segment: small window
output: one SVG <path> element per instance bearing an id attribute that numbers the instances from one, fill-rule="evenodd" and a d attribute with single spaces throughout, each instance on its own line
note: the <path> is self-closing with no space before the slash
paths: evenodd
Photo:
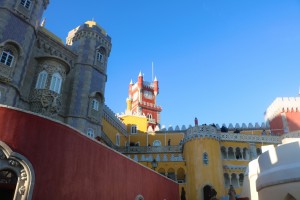
<path id="1" fill-rule="evenodd" d="M 0 62 L 10 67 L 11 67 L 14 59 L 14 56 L 11 50 L 4 50 L 1 55 Z"/>
<path id="2" fill-rule="evenodd" d="M 87 136 L 92 137 L 90 138 L 94 138 L 94 130 L 90 128 L 87 130 Z"/>
<path id="3" fill-rule="evenodd" d="M 156 140 L 153 142 L 153 146 L 161 146 L 161 141 L 160 140 Z"/>
<path id="4" fill-rule="evenodd" d="M 54 73 L 52 76 L 50 86 L 50 90 L 55 92 L 59 94 L 61 89 L 62 79 L 59 73 Z"/>
<path id="5" fill-rule="evenodd" d="M 131 134 L 137 134 L 137 126 L 136 125 L 132 125 L 131 128 Z"/>
<path id="6" fill-rule="evenodd" d="M 97 51 L 97 60 L 102 63 L 104 62 L 104 55 L 99 51 Z"/>
<path id="7" fill-rule="evenodd" d="M 150 121 L 152 118 L 152 114 L 147 114 L 147 117 Z"/>
<path id="8" fill-rule="evenodd" d="M 92 102 L 92 109 L 98 111 L 99 109 L 99 101 L 95 99 L 93 99 Z"/>
<path id="9" fill-rule="evenodd" d="M 38 78 L 36 84 L 36 89 L 45 89 L 46 85 L 47 78 L 48 74 L 46 71 L 43 71 L 39 73 Z"/>
<path id="10" fill-rule="evenodd" d="M 203 163 L 206 165 L 208 165 L 208 155 L 205 151 L 205 153 L 203 153 Z"/>
<path id="11" fill-rule="evenodd" d="M 31 0 L 21 0 L 21 5 L 23 6 L 27 9 L 29 9 L 31 5 Z"/>
<path id="12" fill-rule="evenodd" d="M 116 137 L 116 145 L 119 146 L 120 146 L 120 136 L 117 132 Z"/>

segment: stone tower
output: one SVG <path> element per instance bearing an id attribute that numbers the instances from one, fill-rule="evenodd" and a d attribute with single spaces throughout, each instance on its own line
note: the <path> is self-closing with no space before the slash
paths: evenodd
<path id="1" fill-rule="evenodd" d="M 69 90 L 67 93 L 68 98 L 67 102 L 69 103 L 66 114 L 66 122 L 72 126 L 88 134 L 89 136 L 94 137 L 101 134 L 102 123 L 101 120 L 104 102 L 105 85 L 107 80 L 107 65 L 108 59 L 111 49 L 111 39 L 106 32 L 106 31 L 93 21 L 87 21 L 85 24 L 81 25 L 69 32 L 67 39 L 67 44 L 78 56 L 74 62 L 73 69 L 69 72 L 67 83 Z"/>
<path id="2" fill-rule="evenodd" d="M 30 92 L 30 86 L 26 87 L 25 85 L 30 85 L 32 82 L 26 82 L 26 77 L 30 67 L 30 60 L 36 41 L 39 24 L 43 13 L 49 3 L 49 0 L 1 0 L 0 3 L 0 103 L 12 106 L 24 108 L 28 107 L 28 96 Z"/>
<path id="3" fill-rule="evenodd" d="M 210 195 L 213 188 L 217 193 L 217 195 L 224 194 L 224 184 L 223 167 L 220 149 L 219 136 L 215 127 L 206 125 L 198 126 L 197 125 L 188 129 L 186 135 L 184 139 L 184 147 L 183 154 L 186 161 L 186 167 L 188 172 L 187 177 L 187 195 L 192 199 L 200 199 L 207 200 L 212 199 Z M 218 198 L 221 196 L 217 196 Z"/>
<path id="4" fill-rule="evenodd" d="M 129 114 L 145 115 L 148 119 L 148 123 L 147 127 L 151 127 L 154 130 L 156 126 L 160 124 L 160 112 L 162 111 L 161 107 L 156 104 L 156 98 L 159 93 L 159 89 L 158 82 L 156 76 L 153 82 L 145 82 L 142 73 L 140 72 L 138 76 L 138 82 L 134 84 L 131 80 L 129 87 L 129 91 L 127 101 L 127 108 L 126 113 Z"/>

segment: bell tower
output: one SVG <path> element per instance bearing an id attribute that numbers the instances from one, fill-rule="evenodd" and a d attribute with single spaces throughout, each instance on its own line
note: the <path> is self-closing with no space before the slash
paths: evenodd
<path id="1" fill-rule="evenodd" d="M 140 72 L 138 76 L 138 80 L 135 84 L 131 81 L 129 85 L 129 92 L 127 100 L 127 108 L 126 113 L 129 114 L 143 115 L 147 117 L 147 121 L 148 121 L 147 127 L 151 126 L 154 129 L 156 125 L 160 124 L 160 113 L 163 109 L 161 107 L 157 105 L 157 101 L 156 98 L 159 93 L 159 87 L 157 78 L 155 77 L 154 81 L 150 82 L 144 81 L 144 78 L 141 72 Z"/>

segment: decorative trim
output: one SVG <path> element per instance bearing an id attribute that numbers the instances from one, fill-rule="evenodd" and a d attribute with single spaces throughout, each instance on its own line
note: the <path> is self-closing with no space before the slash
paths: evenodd
<path id="1" fill-rule="evenodd" d="M 32 199 L 33 189 L 35 181 L 35 175 L 32 164 L 31 165 L 30 161 L 20 154 L 12 151 L 10 147 L 4 143 L 5 142 L 0 141 L 0 161 L 1 165 L 0 170 L 4 169 L 8 169 L 14 171 L 18 177 L 18 180 L 15 191 L 14 198 L 13 200 L 30 200 Z"/>

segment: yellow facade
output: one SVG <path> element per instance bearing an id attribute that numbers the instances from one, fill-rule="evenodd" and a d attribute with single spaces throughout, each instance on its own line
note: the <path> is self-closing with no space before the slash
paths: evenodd
<path id="1" fill-rule="evenodd" d="M 147 130 L 148 121 L 146 117 L 142 115 L 123 115 L 119 117 L 127 128 L 128 136 L 123 136 L 121 148 L 117 148 L 121 153 L 151 169 L 153 169 L 162 175 L 166 176 L 179 183 L 179 194 L 184 187 L 186 199 L 191 200 L 205 200 L 209 198 L 205 188 L 214 189 L 217 193 L 217 199 L 226 199 L 229 187 L 233 185 L 237 194 L 240 194 L 247 166 L 250 161 L 258 156 L 261 152 L 261 146 L 265 144 L 277 144 L 277 136 L 273 136 L 269 135 L 270 131 L 267 127 L 255 128 L 232 128 L 225 132 L 221 132 L 221 129 L 214 126 L 205 125 L 190 127 L 184 130 L 172 130 L 161 129 L 151 131 Z M 110 137 L 113 141 L 113 135 L 117 130 L 111 127 L 109 131 L 106 127 L 110 124 L 103 120 L 104 131 L 112 133 Z M 131 133 L 131 126 L 137 126 L 137 133 Z M 205 163 L 204 154 L 207 154 L 207 163 Z M 153 167 L 152 161 L 157 162 L 157 166 Z"/>

